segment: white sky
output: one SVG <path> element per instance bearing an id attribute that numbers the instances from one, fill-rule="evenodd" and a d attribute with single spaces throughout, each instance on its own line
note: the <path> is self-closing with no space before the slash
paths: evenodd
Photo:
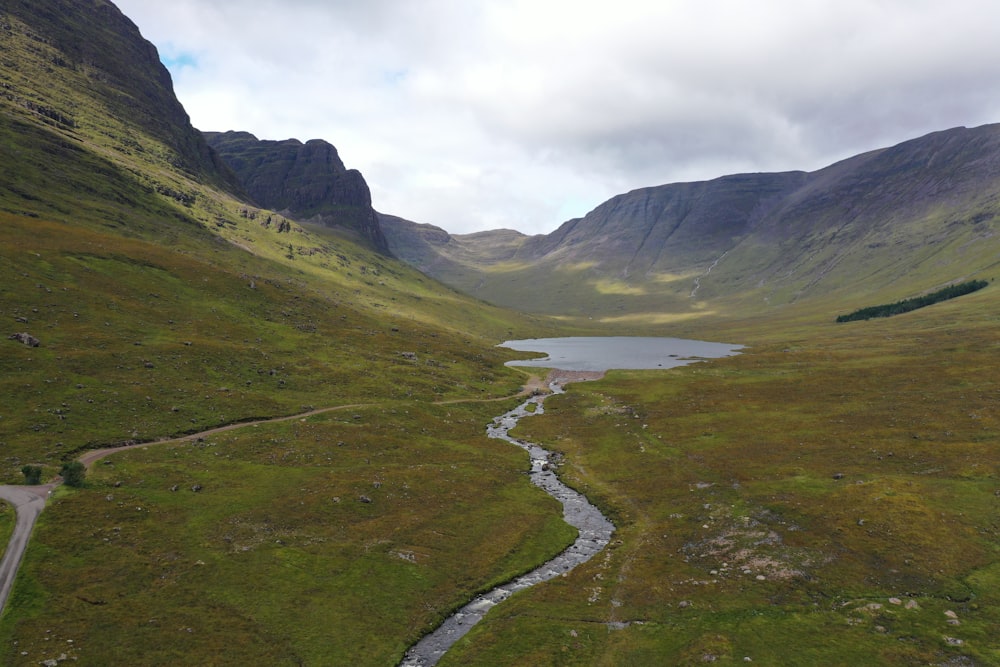
<path id="1" fill-rule="evenodd" d="M 461 233 L 500 227 L 541 234 L 619 194 L 635 188 L 750 171 L 813 170 L 848 156 L 955 126 L 1000 122 L 1000 3 L 992 0 L 172 0 L 113 0 L 159 50 L 172 73 L 177 94 L 199 130 L 247 130 L 262 139 L 325 139 L 337 147 L 345 164 L 364 173 L 378 210 Z"/>

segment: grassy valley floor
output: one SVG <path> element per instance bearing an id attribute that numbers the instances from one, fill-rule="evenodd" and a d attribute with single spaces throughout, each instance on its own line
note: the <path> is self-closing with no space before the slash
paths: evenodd
<path id="1" fill-rule="evenodd" d="M 123 452 L 97 463 L 84 490 L 60 489 L 41 518 L 11 602 L 18 614 L 5 616 L 4 664 L 34 665 L 65 653 L 81 665 L 136 664 L 163 665 L 196 660 L 201 664 L 395 664 L 407 646 L 470 594 L 518 575 L 567 546 L 575 535 L 562 521 L 557 503 L 532 486 L 524 473 L 529 465 L 520 449 L 484 438 L 481 427 L 505 403 L 491 402 L 438 406 L 389 401 L 379 406 L 334 411 L 293 421 L 247 427 L 186 444 L 168 444 Z"/>
<path id="2" fill-rule="evenodd" d="M 751 662 L 764 665 L 951 664 L 1000 664 L 1000 519 L 1000 392 L 996 297 L 988 293 L 883 321 L 846 325 L 814 325 L 807 335 L 785 340 L 777 328 L 740 332 L 753 347 L 738 357 L 661 372 L 611 372 L 601 382 L 573 384 L 566 395 L 549 399 L 544 417 L 523 421 L 515 434 L 565 454 L 562 477 L 600 505 L 620 527 L 611 549 L 563 578 L 530 590 L 497 608 L 447 655 L 440 665 L 672 665 Z"/>

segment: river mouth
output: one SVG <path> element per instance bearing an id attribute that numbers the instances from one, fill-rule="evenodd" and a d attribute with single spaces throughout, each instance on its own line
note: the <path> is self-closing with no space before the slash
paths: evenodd
<path id="1" fill-rule="evenodd" d="M 610 337 L 574 337 L 527 339 L 505 341 L 497 346 L 520 351 L 545 353 L 548 357 L 536 359 L 508 361 L 505 365 L 510 366 L 553 368 L 568 371 L 602 372 L 614 369 L 625 370 L 644 370 L 674 368 L 707 359 L 712 359 L 735 355 L 744 347 L 740 345 L 663 337 L 643 337 L 614 336 Z"/>

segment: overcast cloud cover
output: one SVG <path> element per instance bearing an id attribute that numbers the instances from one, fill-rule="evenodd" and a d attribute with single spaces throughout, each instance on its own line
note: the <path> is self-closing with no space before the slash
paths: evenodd
<path id="1" fill-rule="evenodd" d="M 748 171 L 813 170 L 851 155 L 959 125 L 973 126 L 1000 121 L 1000 2 L 985 0 L 494 0 L 114 0 L 157 48 L 173 75 L 176 92 L 199 130 L 247 130 L 262 139 L 322 138 L 336 145 L 346 166 L 360 169 L 370 185 L 376 209 L 460 233 L 505 227 L 538 234 L 583 214 L 611 196 L 640 187 Z"/>

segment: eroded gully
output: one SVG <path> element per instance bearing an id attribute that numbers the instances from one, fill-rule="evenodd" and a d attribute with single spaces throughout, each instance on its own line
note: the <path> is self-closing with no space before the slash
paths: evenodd
<path id="1" fill-rule="evenodd" d="M 487 435 L 492 438 L 502 439 L 526 450 L 531 458 L 531 481 L 563 504 L 564 520 L 578 530 L 578 537 L 571 546 L 549 561 L 530 572 L 478 596 L 455 612 L 433 631 L 408 650 L 399 667 L 431 667 L 492 608 L 516 592 L 564 574 L 593 557 L 607 546 L 615 527 L 586 497 L 563 484 L 554 473 L 550 466 L 551 453 L 538 445 L 511 437 L 509 433 L 523 417 L 542 414 L 545 395 L 537 395 L 530 398 L 513 410 L 495 418 L 487 428 Z M 562 387 L 555 381 L 549 385 L 554 393 L 562 393 Z"/>

